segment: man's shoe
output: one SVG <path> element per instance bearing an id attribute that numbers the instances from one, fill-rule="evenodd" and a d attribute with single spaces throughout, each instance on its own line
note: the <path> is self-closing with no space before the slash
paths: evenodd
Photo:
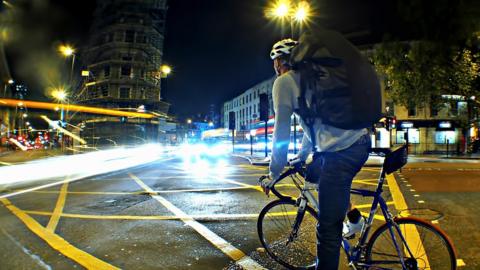
<path id="1" fill-rule="evenodd" d="M 365 218 L 363 217 L 361 217 L 357 223 L 353 223 L 348 220 L 347 221 L 343 223 L 343 228 L 342 233 L 344 238 L 351 238 L 355 233 L 360 232 L 365 224 Z"/>

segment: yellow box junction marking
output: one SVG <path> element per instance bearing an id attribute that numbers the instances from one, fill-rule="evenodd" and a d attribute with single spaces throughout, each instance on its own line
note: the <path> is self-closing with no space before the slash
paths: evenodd
<path id="1" fill-rule="evenodd" d="M 15 206 L 6 198 L 1 198 L 0 201 L 34 233 L 38 236 L 54 249 L 87 269 L 104 270 L 120 269 L 99 259 L 75 247 L 58 235 L 55 234 L 48 230 L 28 215 Z"/>
<path id="2" fill-rule="evenodd" d="M 412 246 L 416 246 L 417 254 L 422 254 L 422 259 L 417 260 L 419 268 L 426 269 L 430 269 L 429 261 L 427 256 L 420 236 L 417 229 L 415 227 L 411 228 L 410 226 L 402 229 L 402 233 L 404 236 L 406 241 L 410 246 L 411 251 L 415 252 L 411 247 Z M 410 216 L 410 212 L 407 210 L 408 208 L 407 204 L 395 179 L 392 173 L 386 176 L 389 187 L 395 206 L 397 210 L 405 210 L 401 212 L 407 217 Z M 409 252 L 405 250 L 405 253 Z"/>
<path id="3" fill-rule="evenodd" d="M 54 232 L 58 224 L 61 214 L 62 214 L 66 199 L 68 186 L 68 182 L 65 182 L 61 187 L 57 202 L 55 208 L 51 217 L 46 227 L 48 231 Z"/>
<path id="4" fill-rule="evenodd" d="M 182 220 L 185 224 L 191 227 L 199 233 L 216 247 L 229 257 L 237 262 L 241 266 L 246 269 L 266 269 L 260 265 L 240 250 L 235 247 L 225 240 L 214 233 L 206 227 L 195 220 L 190 216 L 164 198 L 158 195 L 152 195 L 152 198 L 154 198 Z M 148 186 L 140 179 L 136 176 L 130 173 L 129 172 L 129 176 L 140 186 L 147 192 L 153 192 L 153 190 Z"/>

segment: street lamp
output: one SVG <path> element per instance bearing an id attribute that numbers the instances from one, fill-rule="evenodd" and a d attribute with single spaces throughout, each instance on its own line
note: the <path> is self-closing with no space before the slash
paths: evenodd
<path id="1" fill-rule="evenodd" d="M 161 77 L 163 78 L 167 78 L 170 73 L 172 72 L 172 68 L 170 66 L 166 65 L 162 65 L 160 68 L 161 73 Z"/>
<path id="2" fill-rule="evenodd" d="M 251 156 L 253 156 L 253 138 L 256 134 L 256 130 L 255 129 L 251 129 L 253 130 L 250 130 L 250 147 L 251 148 L 250 151 L 251 149 L 250 153 L 251 151 Z"/>
<path id="3" fill-rule="evenodd" d="M 14 84 L 14 80 L 12 79 L 10 79 L 6 82 L 8 83 L 4 85 L 4 93 L 3 97 L 6 98 L 7 86 L 7 85 L 11 85 L 10 86 Z"/>
<path id="4" fill-rule="evenodd" d="M 289 13 L 290 5 L 289 1 L 284 0 L 276 3 L 276 5 L 274 8 L 273 14 L 277 17 L 280 18 L 285 18 Z"/>
<path id="5" fill-rule="evenodd" d="M 291 36 L 293 39 L 294 26 L 294 22 L 298 23 L 301 28 L 305 22 L 307 22 L 309 17 L 311 16 L 310 5 L 305 1 L 299 1 L 295 8 L 292 7 L 291 1 L 285 0 L 279 0 L 273 4 L 272 8 L 270 8 L 267 16 L 275 18 L 280 20 L 283 28 L 283 23 L 284 25 L 286 18 L 290 23 Z"/>
<path id="6" fill-rule="evenodd" d="M 73 74 L 75 59 L 75 49 L 72 47 L 68 45 L 61 45 L 60 44 L 59 49 L 60 52 L 63 56 L 68 57 L 72 56 L 72 61 L 70 75 L 70 84 L 72 84 L 73 78 Z"/>
<path id="7" fill-rule="evenodd" d="M 307 2 L 303 1 L 301 2 L 300 2 L 294 15 L 294 20 L 300 23 L 302 23 L 306 21 L 308 19 L 309 15 L 309 10 L 310 8 Z"/>
<path id="8" fill-rule="evenodd" d="M 53 90 L 51 94 L 56 100 L 62 102 L 66 100 L 67 96 L 67 95 L 66 91 L 62 88 L 58 88 L 58 89 Z"/>
<path id="9" fill-rule="evenodd" d="M 160 68 L 160 79 L 164 78 L 165 79 L 164 82 L 165 84 L 163 88 L 162 86 L 162 91 L 167 89 L 167 79 L 170 74 L 171 74 L 172 70 L 171 66 L 167 65 L 162 65 Z"/>

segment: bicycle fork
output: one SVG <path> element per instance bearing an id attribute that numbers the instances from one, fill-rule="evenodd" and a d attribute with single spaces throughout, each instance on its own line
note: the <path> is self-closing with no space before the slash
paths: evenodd
<path id="1" fill-rule="evenodd" d="M 306 199 L 301 197 L 297 199 L 298 210 L 297 213 L 294 223 L 292 225 L 292 230 L 288 238 L 288 240 L 286 244 L 287 246 L 297 238 L 299 229 L 305 215 L 307 201 Z"/>

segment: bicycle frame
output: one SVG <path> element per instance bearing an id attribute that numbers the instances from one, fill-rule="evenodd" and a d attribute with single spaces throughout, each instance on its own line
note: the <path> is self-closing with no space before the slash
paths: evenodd
<path id="1" fill-rule="evenodd" d="M 401 248 L 398 243 L 405 243 L 405 240 L 400 230 L 396 224 L 392 215 L 389 210 L 386 201 L 382 198 L 383 186 L 386 179 L 386 171 L 382 168 L 375 191 L 370 190 L 351 188 L 350 194 L 365 197 L 373 197 L 373 201 L 370 210 L 369 215 L 366 221 L 366 225 L 362 230 L 359 240 L 355 246 L 351 246 L 347 239 L 342 239 L 342 247 L 347 257 L 349 264 L 353 269 L 357 269 L 357 266 L 362 267 L 377 267 L 374 269 L 389 269 L 387 268 L 381 268 L 377 266 L 368 264 L 361 261 L 362 251 L 366 245 L 375 214 L 380 206 L 380 208 L 388 227 L 399 258 L 404 269 L 405 267 L 405 261 L 402 255 Z M 314 195 L 310 192 L 310 188 L 306 182 L 303 187 L 300 188 L 301 194 L 299 203 L 304 204 L 308 203 L 314 207 L 318 212 L 318 202 Z M 287 177 L 295 175 L 298 172 L 303 178 L 305 173 L 297 167 L 294 167 L 289 169 L 281 175 L 277 181 L 277 183 Z M 280 193 L 273 187 L 272 192 L 281 199 L 287 199 L 292 197 L 285 196 Z M 294 228 L 299 226 L 299 224 L 303 218 L 304 211 L 299 211 L 300 218 L 297 216 Z M 397 231 L 401 239 L 396 238 L 393 230 Z M 406 246 L 407 251 L 411 254 L 410 248 Z"/>

